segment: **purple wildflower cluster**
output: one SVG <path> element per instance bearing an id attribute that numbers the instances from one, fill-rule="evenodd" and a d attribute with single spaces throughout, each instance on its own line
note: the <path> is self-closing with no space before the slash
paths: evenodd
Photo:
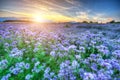
<path id="1" fill-rule="evenodd" d="M 74 27 L 66 28 L 62 26 L 66 25 L 64 24 L 32 24 L 18 24 L 20 25 L 13 23 L 4 23 L 0 24 L 0 79 L 3 80 L 12 80 L 17 79 L 34 80 L 119 80 L 120 78 L 120 40 L 119 31 L 118 33 L 114 33 L 114 31 L 111 34 L 109 31 L 103 30 L 99 30 L 98 26 L 101 26 L 100 29 L 106 26 L 109 26 L 105 28 L 108 28 L 113 30 L 115 30 L 120 27 L 120 25 L 119 24 L 115 24 L 117 28 L 111 27 L 114 25 L 108 24 L 87 24 L 89 25 L 83 24 L 70 24 L 74 26 Z M 93 29 L 88 29 L 75 27 L 76 26 L 82 26 L 84 27 L 89 26 L 93 26 L 97 28 Z"/>

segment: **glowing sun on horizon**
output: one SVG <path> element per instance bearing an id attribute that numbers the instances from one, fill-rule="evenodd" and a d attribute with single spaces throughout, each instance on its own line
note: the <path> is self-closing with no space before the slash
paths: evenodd
<path id="1" fill-rule="evenodd" d="M 37 15 L 36 14 L 33 18 L 33 21 L 36 22 L 44 22 L 44 20 L 41 16 Z"/>

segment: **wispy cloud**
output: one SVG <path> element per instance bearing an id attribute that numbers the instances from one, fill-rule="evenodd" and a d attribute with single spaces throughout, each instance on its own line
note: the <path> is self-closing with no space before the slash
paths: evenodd
<path id="1" fill-rule="evenodd" d="M 74 5 L 80 2 L 77 2 L 79 1 L 74 0 L 64 0 L 68 3 Z"/>
<path id="2" fill-rule="evenodd" d="M 30 14 L 29 14 L 22 12 L 15 11 L 11 10 L 7 10 L 3 9 L 4 10 L 0 10 L 0 12 L 5 12 L 2 14 L 7 13 L 10 15 L 13 15 L 8 17 L 15 17 L 13 16 L 22 17 L 26 17 L 24 16 L 28 17 L 32 15 Z"/>
<path id="3" fill-rule="evenodd" d="M 57 21 L 68 21 L 66 20 L 71 21 L 85 21 L 83 20 L 92 21 L 90 20 L 95 21 L 102 20 L 104 21 L 109 19 L 107 18 L 112 18 L 113 20 L 114 16 L 112 17 L 107 15 L 107 13 L 102 14 L 102 12 L 100 12 L 99 13 L 99 9 L 95 8 L 94 7 L 92 3 L 90 1 L 82 0 L 30 0 L 32 1 L 28 0 L 3 0 L 0 4 L 1 4 L 0 9 L 1 10 L 3 10 L 2 12 L 0 11 L 0 17 L 1 15 L 4 16 L 19 16 L 34 17 L 35 15 L 42 16 L 46 19 L 50 19 L 54 21 L 56 20 Z M 98 10 L 98 12 L 94 11 L 97 9 Z M 92 5 L 93 7 L 91 7 Z M 11 15 L 8 15 L 9 14 Z"/>

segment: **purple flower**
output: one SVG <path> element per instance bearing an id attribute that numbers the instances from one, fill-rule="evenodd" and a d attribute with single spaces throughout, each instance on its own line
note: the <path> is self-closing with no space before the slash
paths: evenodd
<path id="1" fill-rule="evenodd" d="M 108 49 L 109 48 L 103 45 L 99 45 L 101 46 L 97 46 L 97 49 L 105 55 L 109 55 L 110 53 Z"/>
<path id="2" fill-rule="evenodd" d="M 38 66 L 40 63 L 41 62 L 37 61 L 34 66 Z"/>
<path id="3" fill-rule="evenodd" d="M 81 59 L 81 56 L 80 55 L 75 55 L 76 59 L 79 59 L 77 60 Z"/>
<path id="4" fill-rule="evenodd" d="M 86 73 L 85 71 L 83 80 L 95 80 L 96 76 L 96 74 L 87 72 Z"/>
<path id="5" fill-rule="evenodd" d="M 19 68 L 14 68 L 11 72 L 15 75 L 16 75 L 22 70 Z"/>
<path id="6" fill-rule="evenodd" d="M 79 46 L 79 49 L 81 53 L 85 53 L 85 48 L 81 46 Z"/>
<path id="7" fill-rule="evenodd" d="M 47 73 L 49 73 L 50 72 L 50 68 L 48 67 L 47 67 L 44 72 Z"/>
<path id="8" fill-rule="evenodd" d="M 76 46 L 74 45 L 72 45 L 68 47 L 68 50 L 72 49 L 76 49 Z"/>
<path id="9" fill-rule="evenodd" d="M 91 69 L 95 71 L 97 71 L 97 67 L 98 67 L 96 63 L 92 63 L 91 65 Z"/>
<path id="10" fill-rule="evenodd" d="M 50 79 L 51 78 L 49 74 L 50 73 L 44 73 L 44 79 Z"/>
<path id="11" fill-rule="evenodd" d="M 4 76 L 0 79 L 3 80 L 8 80 L 8 77 Z"/>
<path id="12" fill-rule="evenodd" d="M 27 74 L 25 78 L 25 80 L 31 80 L 32 77 L 33 79 L 33 75 Z"/>
<path id="13" fill-rule="evenodd" d="M 36 47 L 35 47 L 33 51 L 34 52 L 36 52 L 40 49 Z"/>
<path id="14" fill-rule="evenodd" d="M 50 72 L 50 76 L 54 76 L 56 74 L 54 72 Z"/>
<path id="15" fill-rule="evenodd" d="M 3 80 L 9 80 L 9 79 L 11 76 L 11 74 L 8 74 L 4 76 L 0 79 Z"/>
<path id="16" fill-rule="evenodd" d="M 113 52 L 112 53 L 116 58 L 120 58 L 120 50 L 116 50 Z"/>
<path id="17" fill-rule="evenodd" d="M 5 47 L 9 47 L 11 45 L 9 43 L 5 43 L 4 45 Z"/>
<path id="18" fill-rule="evenodd" d="M 114 68 L 120 71 L 120 64 L 117 62 L 113 62 L 111 63 L 113 67 Z"/>
<path id="19" fill-rule="evenodd" d="M 28 63 L 26 63 L 25 66 L 26 69 L 29 69 L 30 68 L 30 64 Z"/>
<path id="20" fill-rule="evenodd" d="M 8 62 L 5 58 L 4 60 L 0 61 L 0 69 L 6 69 L 8 65 L 7 66 Z"/>
<path id="21" fill-rule="evenodd" d="M 79 64 L 75 59 L 72 63 L 72 67 L 74 68 L 78 68 L 79 66 Z"/>
<path id="22" fill-rule="evenodd" d="M 56 55 L 55 51 L 51 51 L 50 54 L 51 56 L 55 57 Z"/>
<path id="23" fill-rule="evenodd" d="M 13 48 L 10 54 L 11 57 L 16 57 L 23 56 L 23 54 L 22 50 L 18 50 L 18 48 Z"/>
<path id="24" fill-rule="evenodd" d="M 108 68 L 106 69 L 111 69 L 112 67 L 112 65 L 110 63 L 106 62 L 102 62 L 101 64 L 102 66 Z"/>

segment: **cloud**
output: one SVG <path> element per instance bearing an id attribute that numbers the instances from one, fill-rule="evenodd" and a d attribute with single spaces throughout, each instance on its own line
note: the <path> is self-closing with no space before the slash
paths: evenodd
<path id="1" fill-rule="evenodd" d="M 26 5 L 32 8 L 33 7 L 39 8 L 42 7 L 47 7 L 47 9 L 52 9 L 50 10 L 55 9 L 61 9 L 62 10 L 69 9 L 69 7 L 65 5 L 59 4 L 62 3 L 58 1 L 60 0 L 35 0 L 31 1 L 27 0 L 24 0 L 25 4 Z"/>
<path id="2" fill-rule="evenodd" d="M 87 9 L 86 11 L 82 11 L 76 12 L 76 17 L 75 17 L 78 21 L 82 22 L 83 21 L 90 21 L 90 17 L 89 12 Z"/>
<path id="3" fill-rule="evenodd" d="M 5 11 L 3 12 L 0 11 L 0 17 L 1 15 L 4 16 L 21 16 L 30 17 L 34 17 L 35 15 L 42 16 L 47 19 L 51 20 L 55 19 L 57 21 L 68 21 L 66 20 L 70 21 L 74 20 L 75 21 L 85 21 L 83 20 L 90 21 L 99 21 L 99 20 L 103 21 L 107 21 L 108 19 L 108 18 L 112 18 L 113 20 L 113 17 L 109 17 L 109 16 L 107 17 L 107 13 L 106 15 L 103 13 L 98 13 L 94 11 L 90 8 L 85 7 L 88 5 L 85 6 L 85 2 L 81 0 L 30 0 L 32 1 L 28 0 L 10 0 L 12 1 L 7 0 L 7 1 L 8 2 L 3 5 L 2 3 L 2 8 L 0 6 L 0 9 L 3 9 Z M 4 0 L 3 1 L 4 3 Z"/>
<path id="4" fill-rule="evenodd" d="M 12 0 L 8 6 L 4 6 L 4 8 L 3 8 L 6 13 L 9 13 L 15 15 L 29 17 L 34 17 L 34 15 L 38 15 L 39 17 L 39 15 L 44 16 L 44 18 L 52 19 L 52 20 L 54 19 L 58 21 L 68 21 L 66 20 L 70 21 L 74 19 L 74 14 L 71 14 L 75 12 L 70 10 L 75 10 L 80 7 L 80 3 L 79 5 L 78 2 L 74 0 L 31 0 L 33 1 L 27 0 L 19 0 L 21 1 Z M 78 4 L 76 7 L 75 4 Z M 19 3 L 18 5 L 16 4 Z"/>
<path id="5" fill-rule="evenodd" d="M 85 12 L 81 12 L 77 13 L 78 16 L 77 17 L 81 19 L 88 19 L 88 14 Z"/>
<path id="6" fill-rule="evenodd" d="M 66 2 L 72 4 L 76 4 L 75 0 L 65 0 Z"/>
<path id="7" fill-rule="evenodd" d="M 104 23 L 114 20 L 112 17 L 108 17 L 104 14 L 106 13 L 96 13 L 93 17 L 92 15 L 92 20 L 96 22 L 100 22 Z"/>
<path id="8" fill-rule="evenodd" d="M 20 12 L 16 11 L 18 12 L 11 10 L 4 10 L 6 9 L 2 10 L 4 9 L 0 10 L 0 15 L 5 17 L 5 15 L 5 14 L 10 16 L 6 16 L 7 17 L 23 17 L 25 16 L 28 17 L 32 15 L 26 13 Z"/>

